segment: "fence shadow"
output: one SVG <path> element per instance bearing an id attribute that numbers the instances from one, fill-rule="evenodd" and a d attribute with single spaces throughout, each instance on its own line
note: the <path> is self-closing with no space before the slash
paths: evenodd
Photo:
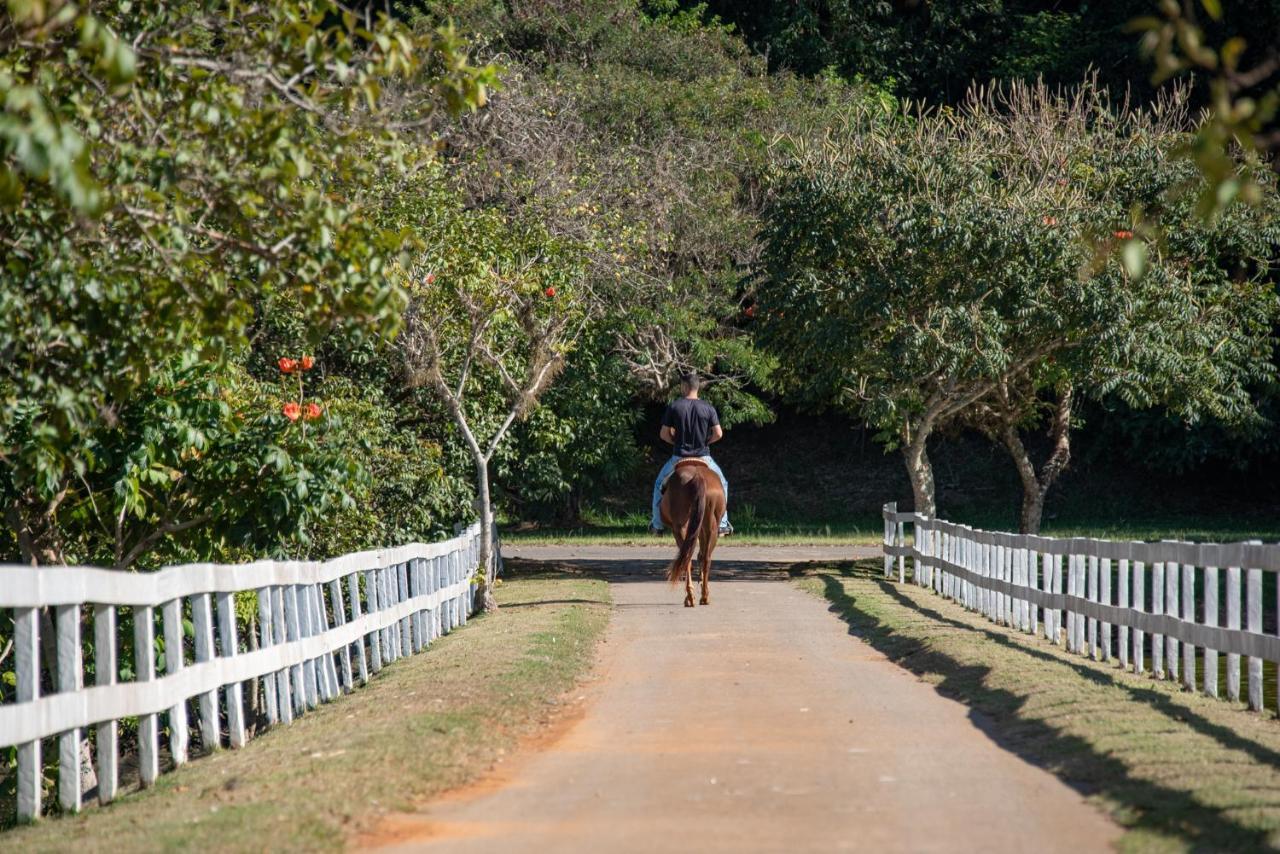
<path id="1" fill-rule="evenodd" d="M 1027 701 L 1034 686 L 1025 694 L 988 686 L 985 679 L 992 667 L 965 663 L 902 634 L 859 604 L 834 575 L 822 574 L 825 593 L 834 610 L 849 624 L 849 633 L 882 652 L 900 666 L 916 674 L 934 676 L 938 693 L 971 706 L 971 720 L 1000 746 L 1032 764 L 1046 768 L 1083 793 L 1098 794 L 1123 806 L 1126 826 L 1185 839 L 1197 850 L 1268 850 L 1272 845 L 1267 832 L 1242 825 L 1221 811 L 1202 804 L 1191 795 L 1133 775 L 1122 762 L 1079 737 L 1061 731 L 1042 720 L 1012 717 Z M 1157 691 L 1128 684 L 1094 668 L 1069 662 L 1000 634 L 951 618 L 905 596 L 895 585 L 875 577 L 873 571 L 847 569 L 842 572 L 877 582 L 880 590 L 898 604 L 949 627 L 982 634 L 984 638 L 1007 649 L 1071 671 L 1094 682 L 1125 691 L 1132 701 L 1146 704 L 1230 748 L 1239 750 L 1263 763 L 1280 764 L 1280 753 L 1207 720 Z"/>

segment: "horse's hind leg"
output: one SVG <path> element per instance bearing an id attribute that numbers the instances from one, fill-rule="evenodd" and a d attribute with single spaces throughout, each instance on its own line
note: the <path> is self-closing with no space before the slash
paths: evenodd
<path id="1" fill-rule="evenodd" d="M 711 561 L 711 555 L 715 545 L 716 535 L 713 531 L 704 535 L 701 545 L 700 553 L 701 573 L 701 592 L 700 605 L 709 605 L 709 569 Z"/>
<path id="2" fill-rule="evenodd" d="M 685 566 L 686 597 L 684 603 L 686 607 L 694 607 L 694 601 L 692 579 L 692 560 Z"/>

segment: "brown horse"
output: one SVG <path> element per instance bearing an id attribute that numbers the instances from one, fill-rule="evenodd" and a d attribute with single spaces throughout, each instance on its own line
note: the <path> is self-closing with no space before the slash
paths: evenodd
<path id="1" fill-rule="evenodd" d="M 660 504 L 662 522 L 674 533 L 678 550 L 677 556 L 668 568 L 667 578 L 674 586 L 684 577 L 686 592 L 685 607 L 693 607 L 692 562 L 694 545 L 700 545 L 701 577 L 701 605 L 709 605 L 709 572 L 712 553 L 718 540 L 719 524 L 725 509 L 725 496 L 718 476 L 702 460 L 688 459 L 678 463 L 668 482 Z"/>

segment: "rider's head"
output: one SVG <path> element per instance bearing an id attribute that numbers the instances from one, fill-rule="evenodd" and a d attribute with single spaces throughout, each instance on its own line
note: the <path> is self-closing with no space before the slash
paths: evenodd
<path id="1" fill-rule="evenodd" d="M 700 379 L 696 371 L 691 370 L 682 374 L 680 378 L 682 392 L 687 395 L 696 392 L 700 389 L 701 383 Z"/>

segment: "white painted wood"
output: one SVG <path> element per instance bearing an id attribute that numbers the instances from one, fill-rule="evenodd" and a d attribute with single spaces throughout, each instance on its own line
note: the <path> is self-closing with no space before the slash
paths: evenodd
<path id="1" fill-rule="evenodd" d="M 165 656 L 165 674 L 179 673 L 184 667 L 182 611 L 182 600 L 170 600 L 162 605 L 162 622 Z M 186 698 L 183 698 L 168 709 L 170 755 L 175 766 L 180 766 L 187 762 L 188 728 Z"/>
<path id="2" fill-rule="evenodd" d="M 399 597 L 398 601 L 405 601 L 409 599 L 408 574 L 408 561 L 397 565 L 395 569 L 395 576 Z M 414 651 L 410 619 L 406 616 L 400 623 L 402 655 L 408 655 Z"/>
<path id="3" fill-rule="evenodd" d="M 94 611 L 94 648 L 95 686 L 108 686 L 116 683 L 118 671 L 116 639 L 116 608 L 110 605 L 96 605 Z M 118 788 L 118 727 L 116 719 L 108 719 L 97 724 L 97 753 L 98 799 L 100 804 L 107 804 L 115 798 Z"/>
<path id="4" fill-rule="evenodd" d="M 366 592 L 369 610 L 371 614 L 376 614 L 379 610 L 380 577 L 377 569 L 365 570 Z M 380 672 L 382 665 L 382 651 L 381 630 L 369 634 L 368 641 L 370 652 L 370 667 L 374 674 Z"/>
<path id="5" fill-rule="evenodd" d="M 316 662 L 314 657 L 309 657 L 302 663 L 302 682 L 301 691 L 305 709 L 316 709 L 319 702 L 319 689 L 316 676 Z M 294 585 L 292 597 L 296 604 L 299 637 L 304 639 L 312 637 L 311 625 L 312 616 L 310 603 L 306 585 Z"/>
<path id="6" fill-rule="evenodd" d="M 1247 628 L 1250 632 L 1261 633 L 1262 629 L 1262 571 L 1254 568 L 1246 568 L 1246 606 Z M 1250 656 L 1248 660 L 1248 696 L 1249 708 L 1254 711 L 1263 709 L 1263 671 L 1261 658 Z"/>
<path id="7" fill-rule="evenodd" d="M 1029 576 L 1028 583 L 1029 588 L 1033 590 L 1041 590 L 1040 568 L 1041 562 L 1039 553 L 1033 550 L 1027 550 L 1027 563 Z M 1030 624 L 1027 630 L 1034 635 L 1039 635 L 1041 619 L 1040 607 L 1034 600 L 1029 600 Z"/>
<path id="8" fill-rule="evenodd" d="M 259 648 L 271 647 L 275 643 L 271 600 L 273 588 L 265 587 L 257 590 L 259 641 Z M 261 684 L 266 716 L 270 726 L 276 724 L 279 719 L 279 713 L 277 697 L 277 684 L 276 673 L 263 674 Z"/>
<path id="9" fill-rule="evenodd" d="M 1220 579 L 1219 568 L 1212 566 L 1206 566 L 1204 572 L 1204 608 L 1205 626 L 1219 626 L 1219 595 Z M 1203 689 L 1206 694 L 1213 697 L 1218 697 L 1218 671 L 1219 667 L 1218 650 L 1207 646 L 1203 650 Z"/>
<path id="10" fill-rule="evenodd" d="M 1146 611 L 1146 569 L 1143 561 L 1133 561 L 1133 610 L 1139 613 Z M 1134 672 L 1139 674 L 1145 672 L 1145 634 L 1143 630 L 1135 628 L 1133 634 L 1133 664 Z"/>
<path id="11" fill-rule="evenodd" d="M 1087 597 L 1089 601 L 1096 602 L 1100 601 L 1099 575 L 1100 575 L 1099 559 L 1095 554 L 1087 557 Z M 1088 657 L 1097 660 L 1099 648 L 1098 629 L 1098 621 L 1090 617 L 1087 621 L 1088 649 Z"/>
<path id="12" fill-rule="evenodd" d="M 1063 590 L 1063 554 L 1053 554 L 1052 586 L 1054 594 L 1061 594 Z M 1063 612 L 1061 608 L 1055 608 L 1053 612 L 1053 643 L 1059 645 L 1063 643 L 1062 628 Z"/>
<path id="13" fill-rule="evenodd" d="M 1076 555 L 1067 555 L 1067 597 L 1077 597 L 1081 595 L 1078 585 L 1079 577 L 1078 566 L 1079 560 Z M 1077 629 L 1077 623 L 1074 610 L 1069 607 L 1066 609 L 1067 631 L 1067 651 L 1074 653 L 1079 652 Z"/>
<path id="14" fill-rule="evenodd" d="M 1120 558 L 1118 566 L 1117 576 L 1118 588 L 1118 606 L 1127 609 L 1130 605 L 1130 560 L 1126 558 Z M 1120 666 L 1125 669 L 1130 665 L 1129 628 L 1127 624 L 1121 623 L 1118 628 L 1118 642 Z"/>
<path id="15" fill-rule="evenodd" d="M 227 714 L 230 747 L 237 749 L 243 747 L 246 742 L 242 685 L 238 680 L 225 685 L 223 693 Z M 238 642 L 234 604 L 234 594 L 230 592 L 218 592 L 217 597 L 217 607 L 221 653 L 223 657 L 233 657 L 238 655 Z"/>
<path id="16" fill-rule="evenodd" d="M 292 722 L 297 704 L 291 685 L 292 672 L 291 668 L 283 667 L 274 671 L 279 715 L 282 723 L 287 724 Z M 271 595 L 272 627 L 276 645 L 289 642 L 290 638 L 286 610 L 286 602 L 287 588 L 280 586 L 273 586 Z"/>
<path id="17" fill-rule="evenodd" d="M 348 590 L 350 605 L 350 612 L 352 621 L 358 621 L 362 615 L 360 592 L 360 574 L 353 572 L 347 576 Z M 369 676 L 365 648 L 365 637 L 360 637 L 354 645 L 356 653 L 356 661 L 361 684 L 367 684 Z"/>
<path id="18" fill-rule="evenodd" d="M 1166 609 L 1165 613 L 1176 618 L 1180 613 L 1179 599 L 1180 583 L 1180 567 L 1178 562 L 1173 561 L 1166 564 L 1165 577 L 1165 583 L 1166 587 L 1165 598 Z M 1166 662 L 1167 676 L 1170 680 L 1177 681 L 1180 671 L 1180 663 L 1179 642 L 1175 637 L 1166 634 Z"/>
<path id="19" fill-rule="evenodd" d="M 133 614 L 135 659 L 135 678 L 137 683 L 145 683 L 155 679 L 154 631 L 154 612 L 151 606 L 135 607 Z M 159 775 L 158 756 L 158 720 L 155 712 L 139 715 L 138 726 L 139 771 L 142 787 L 152 786 Z"/>
<path id="20" fill-rule="evenodd" d="M 57 688 L 59 692 L 78 692 L 83 686 L 83 673 L 80 622 L 80 608 L 76 605 L 64 605 L 56 607 L 57 658 Z M 59 804 L 65 812 L 79 812 L 82 801 L 80 755 L 81 733 L 80 728 L 71 728 L 59 736 L 58 782 Z"/>
<path id="21" fill-rule="evenodd" d="M 1152 595 L 1151 612 L 1157 614 L 1165 614 L 1165 563 L 1157 560 L 1152 567 L 1151 590 Z M 1152 639 L 1152 673 L 1161 680 L 1165 677 L 1164 658 L 1165 643 L 1163 634 L 1153 632 Z"/>
<path id="22" fill-rule="evenodd" d="M 896 544 L 900 547 L 905 547 L 906 543 L 905 538 L 905 523 L 898 520 L 896 532 Z M 899 583 L 905 582 L 905 554 L 901 553 L 897 557 L 898 565 L 898 579 Z"/>
<path id="23" fill-rule="evenodd" d="M 1195 595 L 1194 591 L 1195 569 L 1194 564 L 1182 564 L 1181 589 L 1182 617 L 1183 622 L 1194 624 L 1196 620 Z M 1182 664 L 1183 686 L 1191 691 L 1196 689 L 1196 664 L 1195 660 L 1196 646 L 1188 642 L 1183 644 L 1182 649 L 1183 659 Z"/>
<path id="24" fill-rule="evenodd" d="M 320 628 L 318 634 L 327 637 L 332 637 L 332 630 L 336 624 L 332 620 L 333 615 L 328 611 L 323 584 L 311 585 Z M 334 649 L 330 646 L 322 656 L 328 689 L 328 699 L 332 700 L 337 698 L 341 693 L 338 671 L 337 657 Z"/>
<path id="25" fill-rule="evenodd" d="M 1101 558 L 1100 563 L 1100 585 L 1099 589 L 1100 601 L 1108 605 L 1114 604 L 1112 593 L 1112 563 L 1110 558 Z M 1103 660 L 1109 662 L 1113 661 L 1112 634 L 1112 623 L 1105 621 L 1100 621 L 1101 651 Z"/>
<path id="26" fill-rule="evenodd" d="M 14 611 L 14 649 L 17 704 L 34 703 L 40 695 L 40 681 L 38 611 L 34 608 L 19 608 Z M 40 739 L 18 744 L 17 791 L 17 815 L 20 821 L 33 821 L 40 817 L 43 783 Z"/>
<path id="27" fill-rule="evenodd" d="M 1241 566 L 1231 566 L 1227 568 L 1226 585 L 1226 613 L 1227 625 L 1229 629 L 1239 630 L 1242 626 L 1241 617 L 1242 612 L 1241 605 Z M 1227 699 L 1233 702 L 1238 702 L 1241 696 L 1240 655 L 1236 653 L 1227 653 Z"/>
<path id="28" fill-rule="evenodd" d="M 329 591 L 334 622 L 338 625 L 346 624 L 346 611 L 340 579 L 333 579 L 329 584 Z M 348 693 L 354 690 L 355 685 L 354 681 L 350 645 L 343 645 L 340 654 L 342 672 L 341 673 L 344 692 Z"/>
<path id="29" fill-rule="evenodd" d="M 214 628 L 210 593 L 196 594 L 192 599 L 193 624 L 195 635 L 195 663 L 200 664 L 215 659 Z M 198 699 L 200 715 L 201 741 L 206 751 L 212 751 L 220 748 L 220 727 L 218 715 L 217 687 L 215 686 L 200 693 Z"/>
<path id="30" fill-rule="evenodd" d="M 1043 552 L 1040 556 L 1041 570 L 1041 590 L 1045 593 L 1053 593 L 1052 584 L 1053 572 L 1052 555 Z M 1043 608 L 1043 630 L 1045 639 L 1051 642 L 1054 640 L 1053 613 L 1051 609 Z"/>

